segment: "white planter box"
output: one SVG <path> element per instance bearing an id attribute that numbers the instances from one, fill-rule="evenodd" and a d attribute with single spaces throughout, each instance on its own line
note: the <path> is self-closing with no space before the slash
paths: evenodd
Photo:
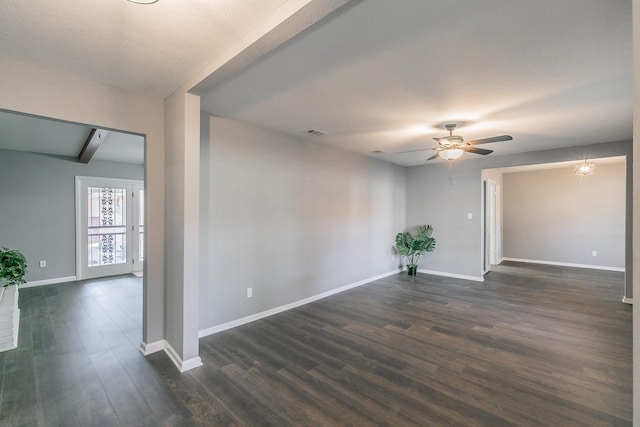
<path id="1" fill-rule="evenodd" d="M 18 305 L 18 286 L 10 286 L 0 288 L 0 352 L 17 348 L 20 313 Z"/>

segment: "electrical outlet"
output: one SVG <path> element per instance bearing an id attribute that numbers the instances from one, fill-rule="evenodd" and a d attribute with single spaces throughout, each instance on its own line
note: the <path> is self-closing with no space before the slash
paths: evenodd
<path id="1" fill-rule="evenodd" d="M 247 298 L 251 298 L 253 293 L 252 290 L 252 288 L 247 288 Z"/>
<path id="2" fill-rule="evenodd" d="M 592 255 L 593 257 L 597 257 L 598 253 L 597 254 L 597 250 L 592 250 Z"/>
<path id="3" fill-rule="evenodd" d="M 46 266 L 46 260 L 41 260 L 39 263 L 39 265 L 41 268 L 45 268 Z"/>
<path id="4" fill-rule="evenodd" d="M 468 216 L 468 218 L 470 221 L 473 217 L 472 213 L 468 213 L 467 218 Z"/>

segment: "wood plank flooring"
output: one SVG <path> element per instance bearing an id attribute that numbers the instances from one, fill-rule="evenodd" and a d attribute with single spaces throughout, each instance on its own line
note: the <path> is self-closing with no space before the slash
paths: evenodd
<path id="1" fill-rule="evenodd" d="M 144 358 L 137 350 L 141 334 L 141 278 L 126 277 L 22 289 L 20 294 L 21 316 L 19 349 L 0 354 L 0 426 L 366 426 L 370 425 L 471 426 L 630 426 L 632 417 L 632 352 L 631 307 L 622 303 L 623 273 L 506 262 L 487 275 L 483 283 L 420 274 L 414 279 L 400 274 L 201 340 L 201 354 L 204 366 L 180 375 L 163 352 Z"/>

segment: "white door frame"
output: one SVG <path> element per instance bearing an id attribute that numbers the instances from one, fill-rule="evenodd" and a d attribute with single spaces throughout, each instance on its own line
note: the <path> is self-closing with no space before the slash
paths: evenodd
<path id="1" fill-rule="evenodd" d="M 127 262 L 106 268 L 100 267 L 89 267 L 87 260 L 86 235 L 87 225 L 87 214 L 86 191 L 87 187 L 101 187 L 106 188 L 113 187 L 126 189 L 128 202 L 131 206 L 127 208 L 127 227 L 126 229 L 128 242 L 133 242 L 134 230 L 135 230 L 134 215 L 135 204 L 132 199 L 133 189 L 144 185 L 143 181 L 111 178 L 75 176 L 76 223 L 76 276 L 80 280 L 97 277 L 103 277 L 109 275 L 126 274 L 134 271 L 134 264 L 133 256 L 135 252 L 134 246 L 128 244 L 126 256 Z"/>
<path id="2" fill-rule="evenodd" d="M 483 245 L 484 250 L 483 263 L 483 271 L 486 273 L 491 271 L 491 265 L 499 264 L 499 254 L 501 251 L 500 224 L 499 222 L 501 205 L 500 200 L 500 187 L 493 179 L 486 179 L 483 186 L 484 206 L 484 222 L 483 226 L 484 230 L 483 236 L 484 240 Z"/>
<path id="3" fill-rule="evenodd" d="M 132 214 L 133 216 L 131 226 L 133 234 L 132 239 L 133 249 L 132 258 L 133 272 L 143 272 L 143 261 L 139 255 L 141 251 L 144 258 L 144 240 L 140 243 L 139 236 L 141 228 L 144 228 L 144 203 L 142 207 L 142 216 L 140 210 L 141 209 L 139 191 L 142 190 L 144 198 L 144 183 L 141 181 L 136 181 L 136 183 L 132 185 L 131 194 L 133 200 L 132 207 Z M 142 230 L 146 233 L 146 228 Z"/>
<path id="4" fill-rule="evenodd" d="M 493 253 L 494 258 L 492 264 L 496 265 L 501 263 L 502 259 L 502 189 L 500 184 L 496 184 L 495 207 L 495 225 L 494 229 L 495 233 L 495 245 Z"/>

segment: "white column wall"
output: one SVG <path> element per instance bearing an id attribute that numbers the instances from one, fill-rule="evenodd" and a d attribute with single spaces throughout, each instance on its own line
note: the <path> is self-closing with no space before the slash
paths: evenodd
<path id="1" fill-rule="evenodd" d="M 166 99 L 165 104 L 166 159 L 165 165 L 166 213 L 166 258 L 165 269 L 166 319 L 165 324 L 167 347 L 167 352 L 181 372 L 201 365 L 198 341 L 199 309 L 199 207 L 200 121 L 200 97 L 182 92 L 178 92 Z"/>

